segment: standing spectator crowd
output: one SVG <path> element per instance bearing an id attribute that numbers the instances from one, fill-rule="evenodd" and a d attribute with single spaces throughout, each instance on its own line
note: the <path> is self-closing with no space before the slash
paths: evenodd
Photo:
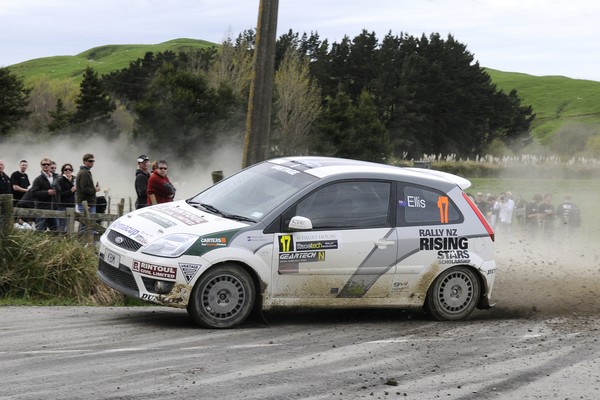
<path id="1" fill-rule="evenodd" d="M 106 198 L 97 195 L 101 190 L 99 182 L 95 182 L 91 171 L 95 164 L 95 156 L 89 152 L 82 157 L 82 164 L 76 173 L 72 163 L 66 163 L 61 166 L 59 174 L 57 170 L 57 163 L 46 157 L 40 161 L 41 172 L 30 181 L 27 171 L 29 166 L 28 161 L 24 159 L 19 162 L 18 169 L 9 176 L 5 173 L 6 164 L 0 159 L 0 194 L 13 194 L 13 207 L 64 211 L 68 208 L 74 208 L 79 212 L 83 212 L 86 202 L 89 213 L 104 213 L 106 206 Z M 176 192 L 175 188 L 167 176 L 168 165 L 165 160 L 156 161 L 152 171 L 149 171 L 150 158 L 144 154 L 137 158 L 138 168 L 135 173 L 136 208 L 141 208 L 149 205 L 173 201 Z M 40 217 L 33 220 L 25 220 L 19 217 L 15 222 L 15 227 L 26 229 L 46 230 L 66 232 L 66 218 Z"/>
<path id="2" fill-rule="evenodd" d="M 499 237 L 513 235 L 513 221 L 516 223 L 518 231 L 524 238 L 544 241 L 551 244 L 559 233 L 562 238 L 570 238 L 574 236 L 577 230 L 581 225 L 581 212 L 579 208 L 574 202 L 570 194 L 565 195 L 562 203 L 555 207 L 552 194 L 535 194 L 530 201 L 526 201 L 523 196 L 518 194 L 516 198 L 508 190 L 497 195 L 478 192 L 473 200 L 478 208 L 486 218 L 491 227 L 497 232 Z"/>

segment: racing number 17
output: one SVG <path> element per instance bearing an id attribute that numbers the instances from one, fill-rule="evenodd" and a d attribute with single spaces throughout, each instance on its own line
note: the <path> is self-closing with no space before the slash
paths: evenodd
<path id="1" fill-rule="evenodd" d="M 439 196 L 437 204 L 440 211 L 440 219 L 441 223 L 448 223 L 449 208 L 449 204 L 448 197 L 444 196 Z"/>
<path id="2" fill-rule="evenodd" d="M 292 251 L 292 236 L 290 235 L 281 235 L 279 240 L 280 240 L 279 252 L 288 252 Z"/>

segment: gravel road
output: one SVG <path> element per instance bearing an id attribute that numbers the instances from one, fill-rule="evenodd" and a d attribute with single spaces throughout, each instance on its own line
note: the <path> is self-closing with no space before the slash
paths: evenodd
<path id="1" fill-rule="evenodd" d="M 600 399 L 600 345 L 598 341 L 600 324 L 600 276 L 599 250 L 591 243 L 558 243 L 537 247 L 520 240 L 498 240 L 498 272 L 494 298 L 497 304 L 491 311 L 476 311 L 467 322 L 436 322 L 423 315 L 394 311 L 327 311 L 270 313 L 268 325 L 252 322 L 234 330 L 204 330 L 194 327 L 184 311 L 158 307 L 0 307 L 0 398 L 7 399 L 385 399 Z"/>

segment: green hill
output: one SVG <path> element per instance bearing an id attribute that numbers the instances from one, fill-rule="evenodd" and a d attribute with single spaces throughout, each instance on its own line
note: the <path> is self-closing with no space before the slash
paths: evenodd
<path id="1" fill-rule="evenodd" d="M 600 82 L 587 80 L 581 80 L 560 76 L 534 76 L 522 73 L 504 72 L 491 69 L 485 69 L 495 84 L 507 93 L 514 88 L 521 99 L 523 105 L 531 105 L 536 115 L 533 132 L 535 136 L 542 138 L 566 125 L 579 124 L 592 124 L 600 127 Z"/>
<path id="2" fill-rule="evenodd" d="M 506 72 L 486 68 L 494 83 L 507 93 L 516 88 L 523 105 L 531 105 L 536 115 L 533 127 L 533 136 L 540 138 L 545 138 L 566 127 L 583 124 L 589 125 L 600 134 L 600 82 L 594 81 L 573 79 L 561 76 L 534 76 L 522 73 Z M 86 67 L 90 64 L 100 74 L 104 74 L 127 67 L 131 61 L 143 57 L 148 52 L 163 52 L 168 50 L 178 53 L 218 45 L 210 42 L 194 39 L 181 38 L 157 44 L 107 45 L 93 48 L 73 56 L 59 56 L 34 59 L 9 66 L 12 71 L 23 78 L 26 84 L 34 82 L 36 78 L 46 75 L 52 79 L 72 79 L 79 82 Z"/>
<path id="3" fill-rule="evenodd" d="M 93 48 L 73 56 L 59 56 L 38 58 L 9 66 L 10 70 L 22 77 L 26 84 L 30 82 L 37 77 L 45 75 L 53 79 L 63 79 L 72 78 L 76 81 L 81 81 L 84 69 L 90 65 L 100 74 L 104 74 L 127 67 L 131 61 L 141 58 L 148 52 L 164 52 L 169 50 L 175 53 L 191 51 L 211 46 L 216 46 L 216 44 L 201 40 L 181 38 L 157 44 L 107 45 Z"/>

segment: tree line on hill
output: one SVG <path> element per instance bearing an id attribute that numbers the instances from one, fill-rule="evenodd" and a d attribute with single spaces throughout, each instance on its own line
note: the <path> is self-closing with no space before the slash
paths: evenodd
<path id="1" fill-rule="evenodd" d="M 529 133 L 530 125 L 535 116 L 530 106 L 523 106 L 515 90 L 505 93 L 497 88 L 466 47 L 449 35 L 445 40 L 438 34 L 418 37 L 387 34 L 380 42 L 374 33 L 363 31 L 353 39 L 346 37 L 330 44 L 316 33 L 300 35 L 291 31 L 279 37 L 276 47 L 271 146 L 271 155 L 320 154 L 384 162 L 390 158 L 419 157 L 423 154 L 456 154 L 462 157 L 484 154 L 491 144 L 498 141 L 509 147 L 518 146 Z M 211 47 L 184 53 L 147 53 L 144 58 L 134 60 L 126 68 L 101 76 L 89 65 L 76 92 L 42 78 L 31 88 L 25 88 L 23 82 L 6 68 L 0 68 L 0 88 L 4 94 L 0 100 L 0 135 L 8 135 L 25 128 L 37 134 L 81 134 L 87 132 L 101 132 L 110 139 L 124 132 L 132 135 L 133 140 L 142 140 L 153 148 L 170 149 L 181 157 L 194 158 L 211 149 L 228 131 L 243 135 L 252 73 L 255 32 L 247 29 L 235 39 L 228 39 L 219 48 Z M 40 105 L 50 103 L 55 107 L 43 109 Z"/>

